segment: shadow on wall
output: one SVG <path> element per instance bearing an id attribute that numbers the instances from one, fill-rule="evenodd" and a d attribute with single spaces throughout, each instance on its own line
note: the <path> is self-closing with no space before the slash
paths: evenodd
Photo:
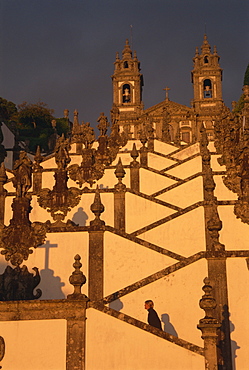
<path id="1" fill-rule="evenodd" d="M 50 269 L 49 268 L 49 254 L 50 248 L 56 248 L 59 246 L 56 244 L 52 244 L 51 245 L 49 241 L 45 241 L 47 242 L 38 248 L 44 248 L 45 250 L 45 268 L 40 271 L 41 281 L 38 287 L 42 290 L 42 294 L 41 299 L 64 299 L 65 297 L 64 293 L 62 291 L 61 287 L 65 285 L 65 283 L 61 282 L 61 278 L 58 276 L 54 276 L 54 271 Z"/>
<path id="2" fill-rule="evenodd" d="M 73 215 L 72 220 L 74 223 L 80 226 L 85 226 L 86 224 L 87 218 L 88 220 L 88 215 L 86 213 L 83 209 L 83 207 L 79 207 L 77 212 Z"/>
<path id="3" fill-rule="evenodd" d="M 168 314 L 167 315 L 166 313 L 161 315 L 161 320 L 164 324 L 163 331 L 167 333 L 175 336 L 178 337 L 178 335 L 174 327 L 170 322 L 170 318 Z"/>
<path id="4" fill-rule="evenodd" d="M 222 340 L 220 340 L 218 347 L 219 347 L 223 356 L 225 364 L 225 367 L 230 369 L 232 365 L 232 370 L 236 370 L 236 362 L 235 360 L 237 356 L 236 351 L 241 348 L 238 346 L 236 341 L 231 340 L 230 335 L 235 329 L 235 325 L 230 321 L 229 316 L 230 318 L 230 313 L 227 305 L 224 305 L 223 308 L 223 313 L 222 311 L 223 319 L 221 325 L 221 333 L 223 333 Z M 230 357 L 230 352 L 228 355 L 226 345 L 228 345 L 227 340 L 229 340 L 230 338 L 231 348 L 231 360 Z M 218 368 L 220 369 L 224 369 L 223 365 L 219 365 Z"/>
<path id="5" fill-rule="evenodd" d="M 109 308 L 113 309 L 117 311 L 119 311 L 123 308 L 123 304 L 121 300 L 119 299 L 118 299 L 114 301 L 109 304 Z"/>
<path id="6" fill-rule="evenodd" d="M 240 349 L 241 347 L 238 346 L 236 341 L 232 340 L 231 341 L 231 348 L 232 362 L 233 370 L 236 370 L 236 362 L 235 360 L 237 356 L 236 354 L 236 350 Z M 235 330 L 235 326 L 229 319 L 230 333 L 231 333 Z"/>
<path id="7" fill-rule="evenodd" d="M 105 184 L 100 184 L 99 187 L 99 189 L 107 189 L 110 187 L 103 185 Z"/>

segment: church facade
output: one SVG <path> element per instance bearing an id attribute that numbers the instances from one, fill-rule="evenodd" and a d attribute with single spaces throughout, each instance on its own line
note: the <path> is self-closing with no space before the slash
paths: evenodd
<path id="1" fill-rule="evenodd" d="M 247 369 L 249 334 L 246 310 L 249 300 L 247 293 L 249 257 L 249 167 L 248 163 L 249 131 L 249 82 L 245 81 L 243 103 L 240 110 L 231 111 L 223 104 L 221 87 L 222 74 L 216 49 L 212 51 L 205 35 L 201 49 L 196 51 L 192 73 L 194 96 L 191 108 L 169 101 L 167 87 L 165 101 L 145 110 L 142 101 L 142 76 L 138 59 L 126 42 L 121 60 L 117 54 L 113 76 L 113 104 L 111 112 L 112 127 L 109 135 L 107 117 L 101 112 L 98 122 L 99 135 L 96 140 L 94 131 L 88 123 L 80 123 L 75 111 L 71 136 L 58 138 L 54 152 L 48 156 L 42 156 L 38 148 L 34 159 L 22 150 L 12 169 L 2 163 L 0 169 L 0 364 L 4 370 L 37 370 L 41 369 L 68 370 L 199 369 Z M 162 330 L 149 325 L 143 303 L 152 299 L 162 325 Z"/>
<path id="2" fill-rule="evenodd" d="M 137 58 L 136 51 L 133 56 L 127 39 L 121 60 L 117 52 L 114 73 L 112 77 L 113 85 L 113 94 L 112 121 L 117 120 L 121 128 L 127 132 L 131 138 L 138 138 L 139 132 L 144 125 L 147 127 L 151 126 L 151 130 L 156 138 L 168 142 L 172 142 L 178 144 L 182 141 L 188 144 L 199 141 L 200 135 L 200 128 L 203 123 L 206 128 L 207 134 L 210 140 L 214 140 L 214 120 L 220 117 L 227 110 L 222 99 L 222 70 L 219 64 L 219 58 L 215 45 L 212 53 L 206 34 L 199 52 L 198 46 L 193 59 L 194 65 L 191 73 L 194 93 L 193 99 L 191 103 L 192 108 L 170 101 L 168 95 L 168 88 L 165 88 L 166 94 L 164 101 L 148 109 L 144 109 L 142 101 L 143 75 L 140 72 L 140 63 Z"/>

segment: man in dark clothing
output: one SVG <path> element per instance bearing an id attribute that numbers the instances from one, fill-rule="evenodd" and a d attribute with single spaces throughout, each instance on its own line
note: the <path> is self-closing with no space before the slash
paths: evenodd
<path id="1" fill-rule="evenodd" d="M 154 305 L 153 301 L 151 300 L 146 300 L 145 303 L 144 308 L 148 310 L 148 321 L 149 325 L 153 326 L 161 330 L 162 330 L 161 323 L 161 322 L 158 316 L 156 311 L 153 309 Z"/>

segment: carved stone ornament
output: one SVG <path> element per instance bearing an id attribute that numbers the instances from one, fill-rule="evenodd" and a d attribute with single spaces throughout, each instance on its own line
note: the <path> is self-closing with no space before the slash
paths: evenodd
<path id="1" fill-rule="evenodd" d="M 91 186 L 104 175 L 104 166 L 105 165 L 100 162 L 96 161 L 95 154 L 96 156 L 96 151 L 97 150 L 93 149 L 84 148 L 82 151 L 82 161 L 80 166 L 76 164 L 69 166 L 68 170 L 70 179 L 71 179 L 77 183 L 81 187 L 86 182 L 90 184 L 90 186 Z"/>
<path id="2" fill-rule="evenodd" d="M 0 301 L 5 301 L 28 300 L 32 300 L 40 298 L 42 294 L 41 290 L 37 289 L 35 295 L 33 292 L 40 282 L 40 276 L 37 267 L 34 267 L 35 274 L 29 272 L 26 266 L 24 264 L 22 267 L 18 266 L 14 268 L 7 266 L 3 274 L 0 275 Z"/>
<path id="3" fill-rule="evenodd" d="M 19 266 L 23 261 L 28 259 L 29 254 L 33 253 L 32 248 L 36 248 L 44 243 L 46 235 L 46 226 L 40 222 L 30 223 L 29 216 L 31 209 L 30 203 L 31 201 L 27 193 L 32 184 L 31 179 L 31 173 L 32 163 L 28 158 L 26 152 L 21 152 L 19 160 L 16 161 L 14 167 L 14 176 L 13 183 L 16 188 L 16 198 L 14 198 L 12 204 L 13 216 L 8 226 L 3 226 L 0 235 L 0 246 L 3 250 L 1 252 L 5 257 L 6 260 L 11 262 L 12 265 Z"/>
<path id="4" fill-rule="evenodd" d="M 213 289 L 211 285 L 210 284 L 210 280 L 206 277 L 204 280 L 204 284 L 205 284 L 202 288 L 202 289 L 204 292 L 204 294 L 201 299 L 199 303 L 200 308 L 204 310 L 205 312 L 205 318 L 203 319 L 213 319 L 214 311 L 214 310 L 217 305 L 215 300 L 212 295 L 212 291 Z"/>
<path id="5" fill-rule="evenodd" d="M 83 299 L 88 298 L 83 294 L 81 292 L 81 288 L 86 282 L 86 278 L 82 271 L 80 270 L 82 266 L 82 263 L 80 262 L 81 258 L 78 254 L 74 257 L 75 261 L 73 265 L 74 269 L 75 269 L 69 279 L 70 285 L 71 283 L 74 287 L 74 291 L 72 294 L 68 295 L 67 294 L 67 299 Z"/>
<path id="6" fill-rule="evenodd" d="M 23 261 L 28 259 L 29 254 L 33 253 L 32 248 L 36 248 L 44 243 L 46 236 L 46 226 L 40 222 L 36 222 L 32 223 L 28 220 L 23 218 L 18 220 L 14 216 L 11 221 L 9 226 L 4 226 L 1 233 L 0 242 L 0 248 L 2 248 L 1 254 L 5 256 L 6 261 L 10 261 L 12 265 L 19 266 Z M 19 214 L 27 212 L 27 206 L 29 203 L 25 205 L 19 203 L 15 198 L 12 205 L 14 215 L 15 214 Z M 20 209 L 19 211 L 20 205 L 22 209 L 20 213 Z"/>
<path id="7" fill-rule="evenodd" d="M 119 149 L 123 147 L 127 144 L 128 140 L 128 134 L 125 132 L 120 133 L 120 129 L 118 123 L 116 122 L 114 122 L 111 128 L 111 133 L 108 139 L 108 146 L 110 154 L 111 159 L 111 163 L 115 159 L 118 153 Z"/>
<path id="8" fill-rule="evenodd" d="M 58 213 L 62 214 L 64 219 L 68 212 L 74 207 L 78 205 L 80 201 L 81 191 L 74 187 L 70 187 L 69 189 L 65 189 L 63 192 L 59 192 L 54 185 L 53 191 L 47 188 L 41 189 L 38 195 L 38 202 L 40 206 L 50 212 L 54 220 Z"/>
<path id="9" fill-rule="evenodd" d="M 32 162 L 28 157 L 26 152 L 22 151 L 20 153 L 19 159 L 15 161 L 13 169 L 14 176 L 13 180 L 13 184 L 16 189 L 16 196 L 18 197 L 22 197 L 26 196 L 27 192 L 31 188 L 32 182 L 31 175 L 32 177 Z"/>
<path id="10" fill-rule="evenodd" d="M 60 219 L 64 219 L 67 214 L 73 207 L 77 206 L 80 200 L 81 191 L 77 188 L 73 187 L 68 188 L 67 185 L 68 178 L 67 173 L 67 166 L 71 160 L 69 156 L 69 152 L 70 146 L 68 140 L 63 136 L 57 140 L 55 151 L 55 160 L 57 164 L 57 169 L 54 174 L 55 180 L 55 184 L 52 190 L 45 188 L 41 189 L 38 193 L 38 202 L 40 206 L 50 212 L 54 220 L 58 220 L 58 214 Z"/>
<path id="11" fill-rule="evenodd" d="M 81 143 L 82 145 L 83 143 L 86 148 L 91 148 L 93 143 L 95 139 L 94 129 L 91 127 L 89 122 L 84 123 L 83 121 L 81 125 L 80 125 L 78 121 L 78 113 L 76 110 L 74 113 L 74 120 L 72 132 L 72 142 Z"/>
<path id="12" fill-rule="evenodd" d="M 230 113 L 224 112 L 224 113 L 220 121 L 215 121 L 215 128 L 216 138 L 215 145 L 218 152 L 222 154 L 219 163 L 226 166 L 226 175 L 222 177 L 224 183 L 228 189 L 238 194 L 238 199 L 235 204 L 234 208 L 234 212 L 237 218 L 240 218 L 242 222 L 249 224 L 249 119 L 247 110 L 243 109 L 241 114 Z"/>
<path id="13" fill-rule="evenodd" d="M 240 218 L 242 222 L 247 223 L 249 224 L 249 202 L 246 200 L 244 200 L 244 201 L 239 198 L 236 202 L 234 208 L 234 212 L 238 219 L 239 218 Z"/>
<path id="14" fill-rule="evenodd" d="M 126 145 L 128 138 L 124 133 L 120 134 L 118 124 L 114 123 L 111 129 L 111 133 L 109 137 L 106 134 L 108 126 L 108 122 L 106 118 L 102 112 L 98 120 L 99 124 L 98 127 L 100 130 L 100 136 L 98 139 L 99 144 L 98 149 L 91 148 L 93 141 L 89 139 L 91 136 L 89 133 L 89 138 L 85 134 L 85 140 L 81 140 L 85 147 L 82 150 L 82 161 L 80 166 L 76 164 L 69 166 L 68 170 L 70 179 L 76 182 L 81 187 L 85 182 L 90 184 L 91 186 L 104 175 L 105 166 L 110 165 L 116 157 L 119 150 L 122 146 Z"/>

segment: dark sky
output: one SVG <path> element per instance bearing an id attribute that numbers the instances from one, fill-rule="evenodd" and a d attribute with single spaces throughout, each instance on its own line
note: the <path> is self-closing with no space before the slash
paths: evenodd
<path id="1" fill-rule="evenodd" d="M 131 38 L 130 24 L 133 28 L 133 48 L 137 53 L 144 79 L 143 100 L 146 108 L 162 101 L 165 95 L 163 89 L 166 85 L 170 87 L 170 99 L 179 103 L 189 105 L 193 95 L 190 74 L 196 46 L 201 46 L 205 29 L 211 46 L 216 45 L 220 58 L 220 63 L 223 70 L 223 98 L 229 107 L 232 100 L 238 100 L 241 94 L 244 73 L 249 61 L 249 0 L 241 0 L 94 0 L 0 0 L 1 17 L 0 22 L 0 96 L 19 104 L 25 101 L 32 103 L 42 101 L 55 111 L 55 116 L 62 117 L 64 108 L 70 109 L 70 119 L 73 119 L 73 109 L 79 110 L 79 120 L 90 121 L 94 126 L 100 112 L 104 111 L 108 117 L 112 102 L 112 85 L 111 78 L 116 51 L 122 52 L 126 38 Z"/>

